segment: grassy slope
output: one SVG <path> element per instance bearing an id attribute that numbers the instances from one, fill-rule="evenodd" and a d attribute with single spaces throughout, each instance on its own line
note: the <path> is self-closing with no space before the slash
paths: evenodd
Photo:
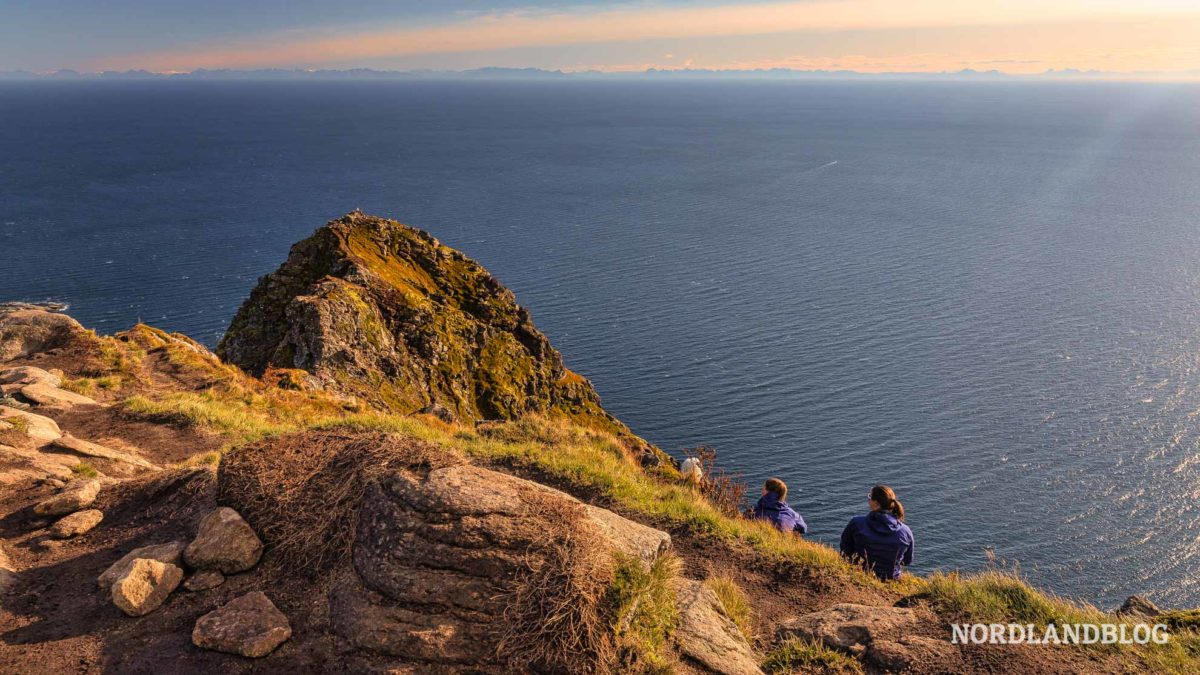
<path id="1" fill-rule="evenodd" d="M 844 562 L 832 548 L 778 532 L 763 523 L 725 515 L 694 490 L 682 483 L 673 468 L 644 471 L 632 458 L 621 438 L 575 425 L 566 419 L 538 417 L 474 427 L 447 424 L 429 416 L 400 416 L 347 406 L 317 391 L 303 391 L 303 378 L 284 372 L 263 378 L 297 388 L 268 385 L 195 349 L 192 341 L 140 325 L 118 338 L 92 338 L 79 376 L 71 386 L 119 401 L 127 415 L 194 427 L 220 435 L 229 447 L 288 431 L 329 428 L 394 432 L 414 436 L 488 462 L 532 470 L 604 499 L 621 511 L 676 532 L 752 549 L 761 556 L 845 583 L 883 589 L 900 596 L 924 599 L 933 605 L 946 622 L 1012 622 L 1044 626 L 1048 623 L 1120 622 L 1118 618 L 1035 589 L 1014 574 L 997 571 L 968 575 L 938 573 L 922 578 L 908 575 L 902 583 L 885 585 Z M 1131 668 L 1170 672 L 1200 672 L 1199 618 L 1180 612 L 1172 622 L 1175 631 L 1169 645 L 1142 647 L 1077 647 L 1116 653 Z M 809 645 L 782 644 L 771 665 L 830 657 Z M 207 456 L 192 461 L 217 462 L 220 456 Z"/>

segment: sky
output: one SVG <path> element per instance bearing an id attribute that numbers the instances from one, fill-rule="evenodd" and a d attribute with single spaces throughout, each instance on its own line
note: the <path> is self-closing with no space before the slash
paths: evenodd
<path id="1" fill-rule="evenodd" d="M 337 0 L 207 0 L 203 3 L 167 0 L 0 0 L 0 70 L 54 71 L 60 69 L 87 71 L 142 69 L 165 73 L 217 68 L 388 69 L 468 69 L 488 66 L 626 72 L 657 68 L 753 69 L 774 67 L 879 72 L 939 72 L 972 69 L 1024 74 L 1069 69 L 1200 77 L 1200 0 L 806 0 L 802 2 L 638 0 L 610 3 L 557 0 Z"/>

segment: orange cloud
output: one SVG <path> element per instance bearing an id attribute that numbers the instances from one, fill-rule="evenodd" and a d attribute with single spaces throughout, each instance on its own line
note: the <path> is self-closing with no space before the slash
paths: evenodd
<path id="1" fill-rule="evenodd" d="M 399 27 L 335 35 L 291 34 L 261 37 L 253 41 L 220 45 L 203 45 L 177 51 L 128 55 L 91 64 L 98 69 L 148 68 L 155 70 L 187 70 L 199 68 L 309 67 L 421 55 L 496 51 L 524 47 L 545 47 L 667 39 L 747 36 L 796 32 L 873 31 L 1001 25 L 1046 24 L 1086 20 L 1117 25 L 1131 20 L 1178 15 L 1190 29 L 1189 39 L 1200 40 L 1200 9 L 1185 0 L 1145 0 L 1135 3 L 1108 0 L 910 0 L 815 0 L 808 2 L 785 2 L 693 8 L 632 8 L 561 13 L 519 12 L 470 18 L 446 25 L 413 28 Z M 1126 36 L 1153 47 L 1153 36 Z M 1004 51 L 994 44 L 992 52 Z"/>

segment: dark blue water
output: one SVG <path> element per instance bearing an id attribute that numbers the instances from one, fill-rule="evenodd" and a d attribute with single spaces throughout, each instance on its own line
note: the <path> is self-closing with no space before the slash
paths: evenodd
<path id="1" fill-rule="evenodd" d="M 98 331 L 117 331 L 139 319 L 214 343 L 257 277 L 278 265 L 291 244 L 331 218 L 357 207 L 426 228 L 485 264 L 514 290 L 575 369 L 592 378 L 608 406 L 639 433 L 671 450 L 706 442 L 754 481 L 781 475 L 819 538 L 832 542 L 876 481 L 893 484 L 910 513 L 920 570 L 983 567 L 987 546 L 1041 584 L 1108 606 L 1137 591 L 1169 605 L 1200 603 L 1200 87 L 1141 84 L 741 82 L 378 83 L 37 83 L 0 85 L 0 297 L 59 300 Z"/>

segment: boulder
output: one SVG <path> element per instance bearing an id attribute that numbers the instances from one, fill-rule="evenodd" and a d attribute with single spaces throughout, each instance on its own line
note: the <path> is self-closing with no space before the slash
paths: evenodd
<path id="1" fill-rule="evenodd" d="M 183 584 L 186 590 L 193 592 L 203 591 L 218 587 L 225 582 L 225 577 L 221 572 L 213 570 L 205 570 L 196 572 L 186 579 Z"/>
<path id="2" fill-rule="evenodd" d="M 38 445 L 43 445 L 61 438 L 62 432 L 55 421 L 47 417 L 5 406 L 0 406 L 0 419 L 8 420 L 11 425 L 15 417 L 24 421 L 20 424 L 26 428 L 26 434 Z"/>
<path id="3" fill-rule="evenodd" d="M 78 322 L 66 315 L 33 308 L 21 308 L 14 311 L 0 311 L 0 362 L 6 361 L 66 345 L 74 337 L 83 333 L 84 329 Z"/>
<path id="4" fill-rule="evenodd" d="M 190 566 L 197 569 L 214 569 L 226 574 L 232 574 L 248 570 L 256 564 L 262 555 L 263 545 L 256 533 L 237 511 L 227 507 L 219 507 L 201 520 L 196 538 L 184 549 L 183 560 Z"/>
<path id="5" fill-rule="evenodd" d="M 103 513 L 96 509 L 87 509 L 70 514 L 61 519 L 50 528 L 51 535 L 60 539 L 66 539 L 87 533 L 99 524 L 103 518 Z"/>
<path id="6" fill-rule="evenodd" d="M 193 628 L 192 641 L 197 647 L 254 658 L 265 657 L 291 636 L 291 628 L 287 618 L 263 592 L 252 592 L 235 599 L 221 607 L 200 617 Z"/>
<path id="7" fill-rule="evenodd" d="M 137 559 L 151 559 L 167 564 L 179 566 L 181 562 L 182 551 L 185 547 L 185 543 L 181 541 L 174 541 L 166 543 L 146 546 L 137 548 L 128 553 L 109 567 L 97 579 L 98 586 L 103 590 L 108 590 L 117 579 L 125 575 Z"/>
<path id="8" fill-rule="evenodd" d="M 762 671 L 750 646 L 735 624 L 722 612 L 720 600 L 712 590 L 700 582 L 686 579 L 676 579 L 676 602 L 679 613 L 679 623 L 674 634 L 674 639 L 680 651 L 688 657 L 698 662 L 711 671 L 724 675 L 761 675 Z"/>
<path id="9" fill-rule="evenodd" d="M 829 647 L 858 653 L 873 642 L 894 641 L 900 637 L 917 632 L 920 621 L 916 612 L 909 608 L 869 606 L 845 603 L 836 605 L 783 622 L 778 630 L 780 638 L 799 637 L 809 641 L 822 643 Z"/>
<path id="10" fill-rule="evenodd" d="M 156 468 L 153 464 L 135 455 L 111 449 L 95 443 L 77 438 L 66 432 L 59 438 L 51 442 L 53 448 L 69 451 L 74 454 L 89 457 L 111 460 L 149 469 Z"/>
<path id="11" fill-rule="evenodd" d="M 102 483 L 98 480 L 94 479 L 69 484 L 65 490 L 38 503 L 34 508 L 34 513 L 43 516 L 59 516 L 64 515 L 87 508 L 94 502 L 99 492 Z"/>
<path id="12" fill-rule="evenodd" d="M 62 379 L 57 375 L 43 369 L 31 366 L 20 366 L 0 370 L 0 385 L 12 385 L 23 386 L 41 382 L 46 383 L 53 387 L 61 387 Z"/>
<path id="13" fill-rule="evenodd" d="M 183 579 L 183 571 L 177 566 L 150 559 L 139 558 L 134 560 L 125 572 L 115 580 L 110 590 L 113 603 L 129 616 L 143 616 L 158 608 Z"/>
<path id="14" fill-rule="evenodd" d="M 1122 605 L 1115 613 L 1124 616 L 1144 617 L 1153 618 L 1163 613 L 1163 611 L 1147 598 L 1137 595 L 1128 597 Z"/>
<path id="15" fill-rule="evenodd" d="M 460 463 L 426 472 L 398 469 L 368 484 L 358 516 L 358 527 L 351 558 L 356 575 L 332 588 L 330 602 L 332 629 L 359 647 L 411 660 L 504 669 L 497 660 L 505 625 L 496 621 L 520 594 L 530 570 L 579 565 L 582 571 L 595 560 L 609 560 L 617 550 L 648 562 L 669 546 L 669 535 L 586 505 L 564 493 L 514 476 Z M 583 554 L 555 558 L 563 527 L 588 547 Z"/>
<path id="16" fill-rule="evenodd" d="M 86 396 L 55 387 L 46 382 L 38 382 L 33 384 L 26 385 L 20 389 L 18 396 L 36 405 L 45 407 L 69 409 L 77 405 L 96 405 L 96 401 Z"/>

